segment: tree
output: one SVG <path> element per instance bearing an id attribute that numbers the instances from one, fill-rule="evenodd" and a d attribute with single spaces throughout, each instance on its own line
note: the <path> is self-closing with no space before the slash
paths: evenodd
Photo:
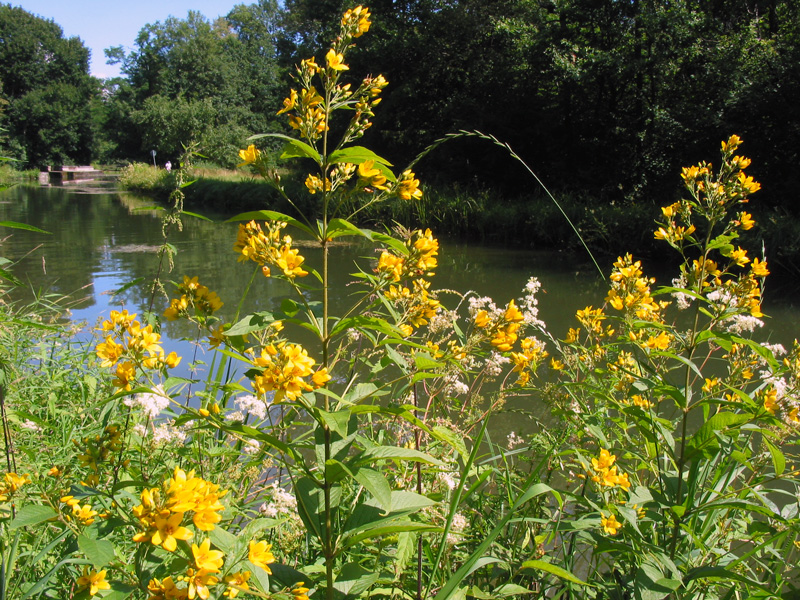
<path id="1" fill-rule="evenodd" d="M 87 162 L 91 159 L 92 129 L 90 103 L 97 89 L 95 80 L 89 74 L 89 51 L 77 37 L 64 39 L 62 29 L 52 21 L 35 16 L 18 7 L 0 4 L 0 87 L 8 102 L 6 124 L 12 142 L 10 146 L 24 166 L 41 166 L 69 162 Z"/>

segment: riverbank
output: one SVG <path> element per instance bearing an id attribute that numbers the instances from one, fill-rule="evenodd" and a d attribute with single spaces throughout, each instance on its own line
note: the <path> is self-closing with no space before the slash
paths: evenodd
<path id="1" fill-rule="evenodd" d="M 572 225 L 597 259 L 612 259 L 627 252 L 650 259 L 662 260 L 664 248 L 654 237 L 655 222 L 661 215 L 658 203 L 598 202 L 588 195 L 556 194 L 558 205 L 541 191 L 518 197 L 506 197 L 495 191 L 479 187 L 425 186 L 422 199 L 412 203 L 391 199 L 360 213 L 360 224 L 373 227 L 396 222 L 409 227 L 429 227 L 440 235 L 453 239 L 512 248 L 562 251 L 580 256 L 586 253 Z M 243 172 L 209 168 L 193 169 L 193 183 L 184 189 L 187 210 L 232 214 L 267 208 L 296 216 L 297 210 L 268 184 Z M 777 282 L 788 283 L 800 278 L 800 223 L 782 208 L 759 205 L 756 198 L 748 207 L 759 226 L 742 234 L 739 242 L 763 249 Z M 127 167 L 119 183 L 126 189 L 165 201 L 175 186 L 175 174 L 143 164 Z M 296 205 L 305 214 L 314 214 L 316 203 L 297 182 L 300 178 L 288 176 L 284 178 L 289 197 L 297 198 Z"/>

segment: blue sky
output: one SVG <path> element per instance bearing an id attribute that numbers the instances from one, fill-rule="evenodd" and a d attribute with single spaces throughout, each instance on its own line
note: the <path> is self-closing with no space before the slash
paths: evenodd
<path id="1" fill-rule="evenodd" d="M 241 4 L 251 4 L 250 0 L 63 0 L 8 0 L 14 6 L 20 6 L 28 12 L 53 21 L 62 27 L 65 37 L 78 36 L 91 51 L 91 73 L 98 77 L 111 77 L 119 75 L 118 66 L 106 65 L 103 50 L 108 47 L 120 45 L 126 48 L 126 52 L 133 48 L 134 40 L 141 28 L 146 24 L 164 20 L 170 16 L 185 18 L 189 10 L 197 10 L 212 20 L 218 16 L 227 14 L 234 5 Z"/>

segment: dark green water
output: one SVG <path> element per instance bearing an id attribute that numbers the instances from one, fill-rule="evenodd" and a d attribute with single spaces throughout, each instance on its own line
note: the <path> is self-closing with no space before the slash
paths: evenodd
<path id="1" fill-rule="evenodd" d="M 155 251 L 161 242 L 160 212 L 145 209 L 154 203 L 150 200 L 113 192 L 83 193 L 73 189 L 20 186 L 0 193 L 0 219 L 26 223 L 52 233 L 47 235 L 4 228 L 0 255 L 16 262 L 11 271 L 25 282 L 26 288 L 12 292 L 16 301 L 29 301 L 36 295 L 64 299 L 72 306 L 70 318 L 93 325 L 113 308 L 124 307 L 139 314 L 146 309 L 150 298 L 144 285 L 134 286 L 115 298 L 108 293 L 137 278 L 152 279 L 159 263 Z M 553 335 L 562 339 L 568 328 L 575 325 L 575 311 L 588 305 L 601 306 L 607 290 L 591 263 L 553 253 L 502 249 L 440 240 L 440 257 L 434 287 L 492 296 L 499 305 L 522 295 L 522 289 L 531 276 L 537 277 L 543 286 L 539 296 L 539 315 Z M 179 282 L 184 275 L 196 276 L 225 301 L 221 317 L 231 319 L 252 272 L 254 263 L 237 263 L 234 248 L 237 224 L 205 221 L 184 217 L 182 231 L 173 231 L 168 240 L 178 248 L 174 270 L 165 277 Z M 331 250 L 334 314 L 349 305 L 355 263 L 367 271 L 376 255 L 375 249 L 360 243 L 339 245 Z M 789 346 L 800 330 L 800 307 L 791 293 L 774 298 L 768 285 L 763 311 L 770 316 L 758 337 Z M 277 308 L 291 290 L 284 282 L 257 276 L 242 313 Z M 188 359 L 195 351 L 195 346 L 178 340 L 194 333 L 186 322 L 166 322 L 164 333 L 170 340 L 164 345 Z M 308 264 L 320 266 L 320 252 L 309 246 L 301 250 Z M 154 306 L 162 313 L 168 302 L 158 295 Z M 668 283 L 669 277 L 665 274 L 658 282 Z M 455 298 L 443 296 L 445 305 Z M 610 272 L 611 264 L 601 266 Z"/>

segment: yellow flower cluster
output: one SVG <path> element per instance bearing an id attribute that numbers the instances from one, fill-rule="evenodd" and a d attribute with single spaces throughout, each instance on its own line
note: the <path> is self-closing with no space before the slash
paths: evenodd
<path id="1" fill-rule="evenodd" d="M 544 348 L 544 344 L 532 337 L 527 337 L 521 341 L 521 352 L 511 352 L 511 360 L 515 365 L 513 371 L 520 373 L 517 383 L 520 385 L 525 385 L 529 382 L 531 373 L 535 373 L 536 370 L 541 361 L 548 356 L 548 352 Z"/>
<path id="2" fill-rule="evenodd" d="M 441 307 L 440 302 L 429 293 L 430 282 L 423 279 L 415 279 L 412 283 L 412 287 L 391 285 L 385 293 L 385 297 L 403 309 L 400 328 L 406 336 L 412 335 L 414 327 L 419 327 L 427 324 L 429 319 L 436 315 Z"/>
<path id="3" fill-rule="evenodd" d="M 122 440 L 120 428 L 116 425 L 108 425 L 101 434 L 90 437 L 84 437 L 80 442 L 73 440 L 74 445 L 82 449 L 82 453 L 78 456 L 80 463 L 89 468 L 91 473 L 86 480 L 87 485 L 96 486 L 99 482 L 99 475 L 102 465 L 108 464 L 113 466 L 117 460 L 117 455 L 122 448 Z"/>
<path id="4" fill-rule="evenodd" d="M 96 354 L 101 360 L 101 367 L 107 368 L 116 366 L 113 384 L 123 390 L 131 390 L 137 375 L 137 368 L 152 369 L 175 368 L 181 360 L 174 351 L 166 356 L 161 346 L 161 335 L 153 331 L 151 324 L 144 327 L 136 319 L 137 314 L 129 314 L 127 310 L 120 311 L 112 310 L 109 319 L 102 323 L 101 330 L 107 334 L 105 341 L 97 345 Z"/>
<path id="5" fill-rule="evenodd" d="M 369 20 L 371 14 L 368 8 L 360 5 L 352 9 L 347 10 L 344 14 L 341 21 L 341 26 L 345 34 L 353 38 L 357 38 L 369 31 L 371 23 Z"/>
<path id="6" fill-rule="evenodd" d="M 423 193 L 419 188 L 419 180 L 417 179 L 412 171 L 408 170 L 403 172 L 395 187 L 394 192 L 397 196 L 403 200 L 418 200 L 422 197 Z"/>
<path id="7" fill-rule="evenodd" d="M 357 187 L 365 191 L 370 192 L 376 190 L 384 191 L 388 189 L 386 183 L 387 179 L 379 167 L 375 167 L 375 160 L 366 160 L 358 166 L 358 174 L 359 178 Z"/>
<path id="8" fill-rule="evenodd" d="M 406 254 L 402 256 L 388 251 L 383 251 L 379 259 L 376 272 L 384 281 L 397 283 L 405 279 L 426 276 L 434 276 L 433 270 L 439 265 L 437 259 L 439 247 L 438 240 L 433 237 L 430 228 L 424 231 L 418 230 L 413 231 L 406 242 Z"/>
<path id="9" fill-rule="evenodd" d="M 631 483 L 627 473 L 619 473 L 615 464 L 616 456 L 612 454 L 606 449 L 601 449 L 598 458 L 591 458 L 592 468 L 590 472 L 590 479 L 604 487 L 613 487 L 617 486 L 627 491 L 631 488 Z"/>
<path id="10" fill-rule="evenodd" d="M 261 155 L 261 151 L 251 144 L 247 149 L 243 149 L 239 151 L 239 156 L 243 162 L 237 165 L 239 167 L 255 163 L 260 159 Z"/>
<path id="11" fill-rule="evenodd" d="M 90 503 L 81 504 L 79 500 L 73 496 L 69 495 L 60 498 L 60 501 L 64 503 L 66 507 L 70 508 L 73 517 L 80 521 L 83 525 L 87 526 L 92 524 L 99 513 L 93 509 Z M 105 514 L 100 516 L 104 518 L 108 515 Z"/>
<path id="12" fill-rule="evenodd" d="M 506 352 L 511 350 L 518 337 L 518 332 L 525 317 L 515 305 L 514 300 L 510 300 L 505 311 L 491 317 L 486 310 L 480 310 L 475 316 L 475 325 L 484 331 L 493 346 L 500 352 Z"/>
<path id="13" fill-rule="evenodd" d="M 141 504 L 133 509 L 134 516 L 138 519 L 143 531 L 134 535 L 133 540 L 137 542 L 149 542 L 170 552 L 176 549 L 178 540 L 188 540 L 193 536 L 192 532 L 182 525 L 186 512 L 192 512 L 192 522 L 197 529 L 210 532 L 221 519 L 220 513 L 225 509 L 220 500 L 228 491 L 220 491 L 220 486 L 195 476 L 193 470 L 188 473 L 177 467 L 173 476 L 163 484 L 163 495 L 158 488 L 145 489 L 141 494 Z"/>
<path id="14" fill-rule="evenodd" d="M 181 294 L 180 298 L 172 299 L 170 305 L 164 312 L 164 317 L 171 321 L 183 317 L 188 317 L 190 308 L 194 310 L 195 315 L 204 318 L 210 316 L 224 305 L 216 293 L 209 290 L 206 286 L 199 284 L 197 276 L 191 278 L 184 276 L 183 283 L 178 286 L 178 290 Z"/>
<path id="15" fill-rule="evenodd" d="M 331 378 L 325 367 L 314 371 L 315 360 L 307 354 L 306 350 L 297 344 L 288 344 L 284 341 L 276 344 L 271 344 L 262 349 L 260 356 L 253 358 L 252 362 L 257 368 L 261 369 L 260 373 L 255 375 L 252 380 L 253 389 L 259 394 L 265 394 L 271 391 L 275 392 L 274 402 L 281 402 L 285 398 L 291 401 L 296 400 L 303 392 L 324 386 Z M 310 382 L 305 378 L 310 378 Z"/>
<path id="16" fill-rule="evenodd" d="M 20 488 L 24 485 L 31 483 L 30 476 L 29 474 L 18 475 L 16 472 L 7 472 L 0 484 L 0 502 L 5 502 Z"/>
<path id="17" fill-rule="evenodd" d="M 281 236 L 281 230 L 285 228 L 288 223 L 281 221 L 265 222 L 266 232 L 254 221 L 244 224 L 240 224 L 234 250 L 241 255 L 237 258 L 239 262 L 251 260 L 262 266 L 262 272 L 267 277 L 271 277 L 270 265 L 277 267 L 285 277 L 292 279 L 305 276 L 309 273 L 302 268 L 304 257 L 299 254 L 299 250 L 292 248 L 292 238 L 288 235 Z"/>
<path id="18" fill-rule="evenodd" d="M 656 279 L 643 277 L 640 261 L 634 261 L 629 253 L 623 257 L 619 257 L 610 276 L 611 282 L 611 288 L 606 298 L 607 302 L 615 309 L 635 316 L 640 319 L 661 322 L 661 310 L 667 305 L 663 303 L 658 303 L 651 297 L 650 288 Z"/>
<path id="19" fill-rule="evenodd" d="M 302 88 L 300 93 L 292 89 L 289 96 L 283 102 L 284 106 L 277 114 L 287 113 L 290 126 L 299 131 L 301 136 L 311 140 L 317 140 L 328 128 L 326 112 L 323 105 L 324 101 L 323 97 L 319 94 L 314 86 L 310 85 L 306 88 Z M 301 70 L 310 70 L 312 74 L 317 72 L 320 68 L 312 61 L 303 61 Z M 338 63 L 338 67 L 345 66 Z"/>

